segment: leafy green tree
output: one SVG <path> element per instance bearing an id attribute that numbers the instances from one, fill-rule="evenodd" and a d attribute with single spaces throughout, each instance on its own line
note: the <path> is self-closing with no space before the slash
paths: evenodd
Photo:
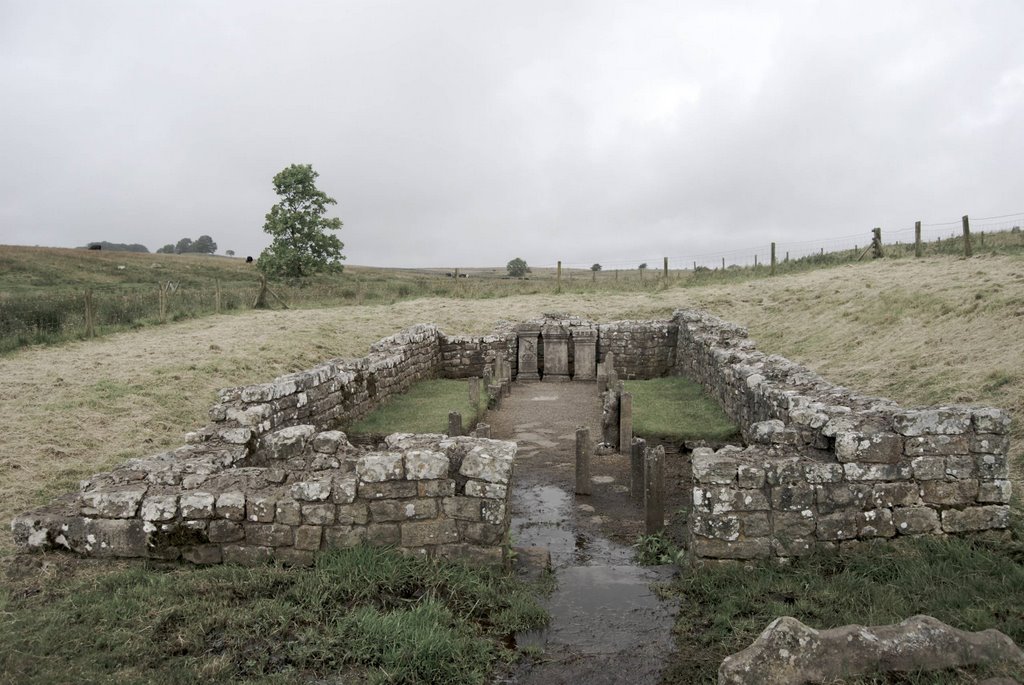
<path id="1" fill-rule="evenodd" d="M 225 255 L 231 257 L 235 256 L 235 251 L 230 249 L 229 249 L 225 251 Z"/>
<path id="2" fill-rule="evenodd" d="M 641 270 L 644 270 L 648 268 L 648 264 L 645 262 L 643 263 L 641 263 L 638 268 Z"/>
<path id="3" fill-rule="evenodd" d="M 602 270 L 602 265 L 598 263 L 594 263 L 590 268 L 592 272 L 598 272 Z"/>
<path id="4" fill-rule="evenodd" d="M 186 237 L 179 240 L 175 247 L 175 253 L 180 254 L 191 252 L 193 243 L 191 239 Z"/>
<path id="5" fill-rule="evenodd" d="M 302 165 L 292 164 L 274 176 L 273 185 L 280 199 L 266 216 L 264 231 L 274 237 L 272 243 L 261 253 L 257 265 L 261 271 L 269 276 L 300 278 L 326 269 L 341 270 L 340 260 L 346 259 L 341 252 L 344 245 L 337 236 L 329 232 L 339 230 L 342 226 L 341 219 L 325 217 L 327 206 L 337 204 L 336 200 L 317 188 L 315 182 L 319 174 L 308 164 Z"/>
<path id="6" fill-rule="evenodd" d="M 209 235 L 201 235 L 196 241 L 192 243 L 190 251 L 197 253 L 214 254 L 217 249 L 217 245 Z"/>
<path id="7" fill-rule="evenodd" d="M 515 278 L 522 278 L 526 276 L 526 274 L 531 272 L 527 264 L 523 259 L 516 257 L 508 262 L 506 266 L 509 276 Z"/>
<path id="8" fill-rule="evenodd" d="M 155 251 L 158 253 L 169 254 L 174 254 L 175 250 L 175 246 L 172 244 L 167 244 Z"/>

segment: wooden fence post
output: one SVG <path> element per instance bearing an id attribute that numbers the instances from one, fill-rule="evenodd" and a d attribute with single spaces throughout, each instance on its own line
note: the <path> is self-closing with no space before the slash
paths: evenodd
<path id="1" fill-rule="evenodd" d="M 725 263 L 726 261 L 724 257 L 722 259 L 722 270 L 725 271 Z"/>
<path id="2" fill-rule="evenodd" d="M 556 286 L 556 292 L 559 293 L 561 292 L 562 266 L 562 262 L 559 260 L 557 263 Z"/>
<path id="3" fill-rule="evenodd" d="M 93 302 L 93 294 L 92 289 L 86 289 L 84 294 L 85 314 L 85 335 L 90 338 L 95 337 L 95 310 Z"/>
<path id="4" fill-rule="evenodd" d="M 969 221 L 968 214 L 962 217 L 962 222 L 964 242 L 964 257 L 972 257 L 973 252 L 972 251 Z"/>
<path id="5" fill-rule="evenodd" d="M 770 257 L 771 261 L 770 266 L 770 275 L 776 275 L 776 267 L 777 263 L 776 258 L 776 243 L 771 241 L 770 252 Z"/>
<path id="6" fill-rule="evenodd" d="M 668 258 L 664 256 L 663 271 L 663 276 L 665 281 L 667 282 L 669 273 Z"/>
<path id="7" fill-rule="evenodd" d="M 215 280 L 215 313 L 220 315 L 221 311 L 221 291 L 220 282 L 219 278 Z"/>
<path id="8" fill-rule="evenodd" d="M 915 221 L 915 258 L 919 258 L 922 257 L 923 251 L 922 252 L 921 229 L 921 221 Z"/>
<path id="9" fill-rule="evenodd" d="M 584 427 L 579 427 L 576 432 L 575 457 L 576 455 L 576 479 L 575 494 L 580 495 L 591 495 L 591 487 L 590 454 L 591 449 L 589 429 Z"/>

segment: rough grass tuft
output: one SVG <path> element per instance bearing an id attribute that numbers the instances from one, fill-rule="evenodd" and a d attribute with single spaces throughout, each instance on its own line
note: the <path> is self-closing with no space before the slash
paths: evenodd
<path id="1" fill-rule="evenodd" d="M 715 401 L 708 397 L 697 383 L 682 377 L 674 376 L 641 381 L 626 381 L 625 386 L 627 391 L 633 394 L 633 432 L 639 436 L 677 441 L 702 440 L 721 442 L 739 438 L 738 428 Z"/>
<path id="2" fill-rule="evenodd" d="M 347 432 L 355 435 L 364 434 L 389 434 L 395 432 L 428 433 L 447 433 L 449 411 L 461 412 L 463 429 L 467 432 L 471 431 L 486 409 L 486 394 L 481 385 L 480 402 L 474 407 L 469 400 L 468 380 L 431 379 L 414 383 L 406 393 L 392 397 L 383 405 L 364 418 L 347 427 Z"/>

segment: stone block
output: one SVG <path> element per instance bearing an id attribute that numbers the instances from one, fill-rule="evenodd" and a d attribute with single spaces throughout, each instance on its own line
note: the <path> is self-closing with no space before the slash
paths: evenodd
<path id="1" fill-rule="evenodd" d="M 406 481 L 403 480 L 374 483 L 360 483 L 358 489 L 358 496 L 363 499 L 369 500 L 388 499 L 397 499 L 413 497 L 417 497 L 419 493 L 418 484 L 414 481 Z"/>
<path id="2" fill-rule="evenodd" d="M 350 444 L 345 433 L 341 431 L 325 431 L 318 434 L 313 438 L 312 445 L 315 452 L 326 454 L 335 454 L 339 448 L 346 447 Z"/>
<path id="3" fill-rule="evenodd" d="M 309 567 L 314 565 L 315 561 L 315 551 L 311 550 L 303 550 L 295 548 L 275 548 L 273 552 L 274 559 L 279 563 L 285 566 L 296 567 Z"/>
<path id="4" fill-rule="evenodd" d="M 142 501 L 147 491 L 145 487 L 140 489 L 102 490 L 82 493 L 80 497 L 82 502 L 81 512 L 83 516 L 92 517 L 126 519 L 135 517 Z"/>
<path id="5" fill-rule="evenodd" d="M 221 493 L 216 496 L 215 511 L 217 517 L 231 520 L 240 521 L 245 519 L 245 493 L 240 491 L 230 491 Z"/>
<path id="6" fill-rule="evenodd" d="M 294 499 L 283 499 L 277 501 L 274 521 L 288 525 L 299 525 L 302 521 L 302 504 Z"/>
<path id="7" fill-rule="evenodd" d="M 284 460 L 301 454 L 305 447 L 307 442 L 317 430 L 311 425 L 298 425 L 286 427 L 265 435 L 261 439 L 261 447 L 271 459 Z"/>
<path id="8" fill-rule="evenodd" d="M 781 458 L 774 459 L 767 463 L 766 474 L 766 479 L 769 485 L 791 484 L 806 482 L 804 465 L 800 458 L 796 457 Z"/>
<path id="9" fill-rule="evenodd" d="M 693 539 L 691 549 L 694 555 L 700 558 L 733 559 L 745 559 L 766 558 L 770 556 L 772 552 L 771 541 L 767 538 L 759 538 L 730 541 L 698 537 Z"/>
<path id="10" fill-rule="evenodd" d="M 203 492 L 181 494 L 179 501 L 179 505 L 182 518 L 187 519 L 209 519 L 214 516 L 215 500 L 215 494 Z"/>
<path id="11" fill-rule="evenodd" d="M 449 459 L 445 453 L 426 450 L 412 450 L 405 453 L 404 458 L 404 463 L 406 478 L 410 480 L 434 480 L 448 477 Z"/>
<path id="12" fill-rule="evenodd" d="M 737 477 L 739 487 L 745 489 L 754 489 L 761 488 L 765 485 L 766 479 L 766 470 L 762 467 L 757 465 L 740 463 L 737 468 Z"/>
<path id="13" fill-rule="evenodd" d="M 968 452 L 968 438 L 963 435 L 927 435 L 907 438 L 905 442 L 905 453 L 909 456 L 944 456 L 958 454 L 964 454 Z"/>
<path id="14" fill-rule="evenodd" d="M 177 495 L 155 495 L 145 498 L 142 502 L 140 515 L 143 520 L 156 522 L 169 521 L 174 520 L 177 515 L 177 505 L 178 499 Z"/>
<path id="15" fill-rule="evenodd" d="M 250 494 L 247 498 L 246 507 L 246 520 L 252 522 L 268 523 L 273 521 L 275 517 L 276 503 L 276 498 L 263 495 L 254 495 Z"/>
<path id="16" fill-rule="evenodd" d="M 293 542 L 293 528 L 287 525 L 275 523 L 268 524 L 252 523 L 244 523 L 246 544 L 253 546 L 274 547 L 291 546 Z"/>
<path id="17" fill-rule="evenodd" d="M 508 493 L 507 485 L 501 485 L 479 481 L 466 481 L 465 492 L 467 496 L 484 498 L 506 500 Z"/>
<path id="18" fill-rule="evenodd" d="M 910 482 L 899 482 L 895 483 L 877 483 L 872 487 L 871 502 L 878 508 L 909 507 L 917 506 L 921 503 L 918 484 Z"/>
<path id="19" fill-rule="evenodd" d="M 391 500 L 373 501 L 368 504 L 372 520 L 376 522 L 401 521 L 409 519 L 428 519 L 436 517 L 438 513 L 437 500 L 429 498 L 412 498 L 395 501 Z"/>
<path id="20" fill-rule="evenodd" d="M 502 543 L 507 532 L 505 527 L 501 525 L 494 525 L 486 523 L 481 523 L 462 521 L 458 521 L 458 529 L 462 537 L 465 542 L 483 545 L 498 545 Z"/>
<path id="21" fill-rule="evenodd" d="M 443 507 L 446 517 L 451 518 L 472 521 L 481 521 L 481 500 L 474 497 L 449 497 L 442 500 Z"/>
<path id="22" fill-rule="evenodd" d="M 950 509 L 943 511 L 941 516 L 943 532 L 956 533 L 994 529 L 1000 529 L 1008 527 L 1009 523 L 1010 507 L 1005 505 L 987 505 L 985 506 L 968 507 L 962 510 Z"/>
<path id="23" fill-rule="evenodd" d="M 691 517 L 691 530 L 694 535 L 709 538 L 732 541 L 738 540 L 740 536 L 740 521 L 737 516 L 723 515 L 702 515 L 694 513 Z"/>
<path id="24" fill-rule="evenodd" d="M 775 538 L 785 539 L 813 538 L 816 530 L 816 522 L 815 517 L 809 508 L 801 512 L 774 512 L 772 516 L 772 533 Z"/>
<path id="25" fill-rule="evenodd" d="M 820 515 L 817 522 L 816 533 L 817 539 L 830 541 L 850 539 L 856 538 L 861 530 L 862 518 L 862 512 L 856 511 L 840 511 L 832 514 Z"/>
<path id="26" fill-rule="evenodd" d="M 840 462 L 856 462 L 870 464 L 896 464 L 901 460 L 904 450 L 904 440 L 902 436 L 894 433 L 875 433 L 841 432 L 835 436 L 835 451 L 837 458 Z"/>
<path id="27" fill-rule="evenodd" d="M 913 437 L 917 436 L 942 434 L 951 435 L 957 435 L 965 433 L 971 426 L 972 414 L 970 410 L 943 407 L 934 409 L 914 410 L 907 410 L 894 414 L 892 421 L 894 430 L 901 435 Z"/>
<path id="28" fill-rule="evenodd" d="M 977 477 L 974 455 L 956 455 L 945 458 L 946 473 L 947 477 L 957 480 L 965 480 Z"/>
<path id="29" fill-rule="evenodd" d="M 911 479 L 912 469 L 909 464 L 848 463 L 847 463 L 844 466 L 844 474 L 847 480 L 852 481 L 894 481 Z"/>
<path id="30" fill-rule="evenodd" d="M 420 547 L 430 545 L 451 544 L 459 541 L 459 533 L 455 521 L 450 519 L 441 519 L 429 521 L 409 521 L 401 524 L 401 545 L 405 547 Z"/>
<path id="31" fill-rule="evenodd" d="M 208 538 L 211 543 L 218 543 L 235 542 L 244 539 L 245 533 L 242 524 L 234 521 L 216 519 L 210 521 L 207 532 Z"/>
<path id="32" fill-rule="evenodd" d="M 388 481 L 400 480 L 404 478 L 404 458 L 402 453 L 372 453 L 361 457 L 356 460 L 356 472 L 364 483 L 376 483 Z"/>
<path id="33" fill-rule="evenodd" d="M 220 545 L 207 545 L 189 546 L 181 548 L 181 554 L 182 558 L 194 564 L 202 565 L 217 564 L 222 563 L 222 551 Z"/>
<path id="34" fill-rule="evenodd" d="M 369 513 L 368 506 L 361 502 L 357 502 L 350 504 L 337 506 L 335 521 L 338 525 L 365 525 L 369 520 Z"/>
<path id="35" fill-rule="evenodd" d="M 481 500 L 481 517 L 484 522 L 495 525 L 505 525 L 507 522 L 507 509 L 505 503 L 502 501 L 490 499 L 492 500 Z"/>
<path id="36" fill-rule="evenodd" d="M 977 433 L 983 433 L 1006 434 L 1009 432 L 1011 421 L 1010 415 L 1005 411 L 1001 409 L 991 408 L 977 408 L 972 410 L 972 418 L 975 429 Z"/>
<path id="37" fill-rule="evenodd" d="M 332 526 L 324 529 L 324 535 L 323 546 L 326 548 L 346 548 L 355 546 L 363 542 L 367 539 L 367 528 L 364 526 Z"/>
<path id="38" fill-rule="evenodd" d="M 892 510 L 892 516 L 894 527 L 899 534 L 906 535 L 933 534 L 941 531 L 940 519 L 937 511 L 929 507 L 920 506 L 916 507 L 897 507 Z"/>
<path id="39" fill-rule="evenodd" d="M 803 510 L 813 507 L 816 498 L 814 486 L 807 483 L 795 483 L 788 485 L 779 485 L 771 488 L 771 494 L 772 508 L 776 510 L 789 511 L 796 511 Z"/>
<path id="40" fill-rule="evenodd" d="M 365 538 L 367 542 L 378 545 L 398 545 L 401 541 L 401 535 L 398 523 L 372 523 L 366 526 Z"/>
<path id="41" fill-rule="evenodd" d="M 968 451 L 974 453 L 984 453 L 1005 455 L 1009 449 L 1009 436 L 1005 435 L 991 434 L 977 434 L 970 436 L 968 443 Z"/>
<path id="42" fill-rule="evenodd" d="M 421 497 L 450 497 L 455 495 L 455 481 L 448 479 L 441 479 L 439 480 L 422 480 L 417 483 L 417 494 Z"/>
<path id="43" fill-rule="evenodd" d="M 499 484 L 507 485 L 511 477 L 515 447 L 514 443 L 500 443 L 494 440 L 493 447 L 476 446 L 464 457 L 459 473 L 468 478 Z"/>
<path id="44" fill-rule="evenodd" d="M 460 543 L 460 544 L 441 545 L 436 548 L 436 554 L 438 558 L 458 560 L 474 565 L 491 566 L 501 564 L 504 560 L 504 553 L 502 547 L 491 547 Z"/>
<path id="45" fill-rule="evenodd" d="M 858 537 L 865 538 L 887 538 L 895 536 L 896 532 L 892 516 L 892 510 L 885 508 L 881 508 L 866 511 L 861 514 L 860 526 L 858 532 Z"/>
<path id="46" fill-rule="evenodd" d="M 739 464 L 739 460 L 723 456 L 717 456 L 709 450 L 698 449 L 693 452 L 691 460 L 694 482 L 704 484 L 732 484 L 736 481 Z"/>
<path id="47" fill-rule="evenodd" d="M 294 547 L 299 550 L 308 550 L 315 551 L 320 549 L 323 535 L 323 527 L 316 525 L 303 525 L 294 528 Z"/>
<path id="48" fill-rule="evenodd" d="M 804 464 L 805 479 L 811 484 L 836 483 L 842 481 L 844 476 L 843 465 L 838 463 L 816 462 L 813 462 Z"/>
<path id="49" fill-rule="evenodd" d="M 336 519 L 336 505 L 328 503 L 306 503 L 301 506 L 301 524 L 320 526 L 334 524 Z"/>
<path id="50" fill-rule="evenodd" d="M 292 485 L 290 492 L 291 496 L 296 500 L 302 502 L 310 502 L 325 501 L 331 496 L 332 486 L 332 478 L 328 476 L 316 479 L 312 479 L 298 482 Z"/>
<path id="51" fill-rule="evenodd" d="M 985 479 L 1005 479 L 1009 477 L 1009 470 L 1007 458 L 1005 454 L 980 454 L 976 456 L 975 466 L 978 476 Z"/>
<path id="52" fill-rule="evenodd" d="M 978 502 L 987 503 L 1001 503 L 1006 504 L 1010 503 L 1012 488 L 1010 480 L 987 480 L 979 482 L 979 490 L 977 498 Z"/>
<path id="53" fill-rule="evenodd" d="M 818 543 L 812 538 L 808 539 L 804 538 L 772 538 L 771 542 L 773 554 L 778 557 L 795 557 L 804 556 L 810 553 L 816 546 L 820 547 L 831 543 Z"/>
<path id="54" fill-rule="evenodd" d="M 925 481 L 920 484 L 920 492 L 922 500 L 925 504 L 932 504 L 944 506 L 960 506 L 973 503 L 978 493 L 978 480 L 961 480 L 952 482 L 940 481 Z"/>
<path id="55" fill-rule="evenodd" d="M 914 479 L 919 481 L 930 480 L 944 480 L 946 475 L 945 466 L 945 458 L 936 456 L 932 457 L 916 457 L 911 460 L 911 465 Z"/>

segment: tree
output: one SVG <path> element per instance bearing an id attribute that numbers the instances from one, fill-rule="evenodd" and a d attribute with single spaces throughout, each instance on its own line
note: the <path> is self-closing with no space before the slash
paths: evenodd
<path id="1" fill-rule="evenodd" d="M 235 256 L 235 251 L 230 249 L 229 249 L 225 251 L 225 255 L 231 257 Z"/>
<path id="2" fill-rule="evenodd" d="M 184 253 L 191 252 L 193 244 L 191 239 L 186 237 L 179 240 L 175 247 L 175 253 L 180 254 Z"/>
<path id="3" fill-rule="evenodd" d="M 191 252 L 209 254 L 214 254 L 217 249 L 217 245 L 209 235 L 201 235 L 191 246 Z"/>
<path id="4" fill-rule="evenodd" d="M 590 268 L 592 272 L 598 272 L 602 270 L 602 266 L 598 263 L 594 263 Z"/>
<path id="5" fill-rule="evenodd" d="M 273 185 L 280 199 L 266 216 L 264 231 L 274 237 L 272 243 L 261 253 L 257 265 L 262 272 L 271 276 L 299 278 L 327 269 L 342 270 L 341 260 L 345 259 L 341 252 L 344 245 L 337 236 L 328 232 L 340 230 L 342 223 L 340 219 L 325 217 L 327 206 L 337 204 L 336 200 L 317 188 L 314 182 L 319 175 L 309 164 L 301 165 L 293 164 L 274 176 Z"/>
<path id="6" fill-rule="evenodd" d="M 155 251 L 158 253 L 169 254 L 174 254 L 175 250 L 175 246 L 172 244 L 167 244 Z"/>
<path id="7" fill-rule="evenodd" d="M 641 263 L 638 268 L 641 270 L 644 270 L 648 268 L 648 266 L 646 262 L 642 263 Z"/>
<path id="8" fill-rule="evenodd" d="M 522 278 L 531 272 L 527 264 L 523 259 L 516 257 L 508 262 L 506 266 L 509 276 L 515 278 Z"/>

